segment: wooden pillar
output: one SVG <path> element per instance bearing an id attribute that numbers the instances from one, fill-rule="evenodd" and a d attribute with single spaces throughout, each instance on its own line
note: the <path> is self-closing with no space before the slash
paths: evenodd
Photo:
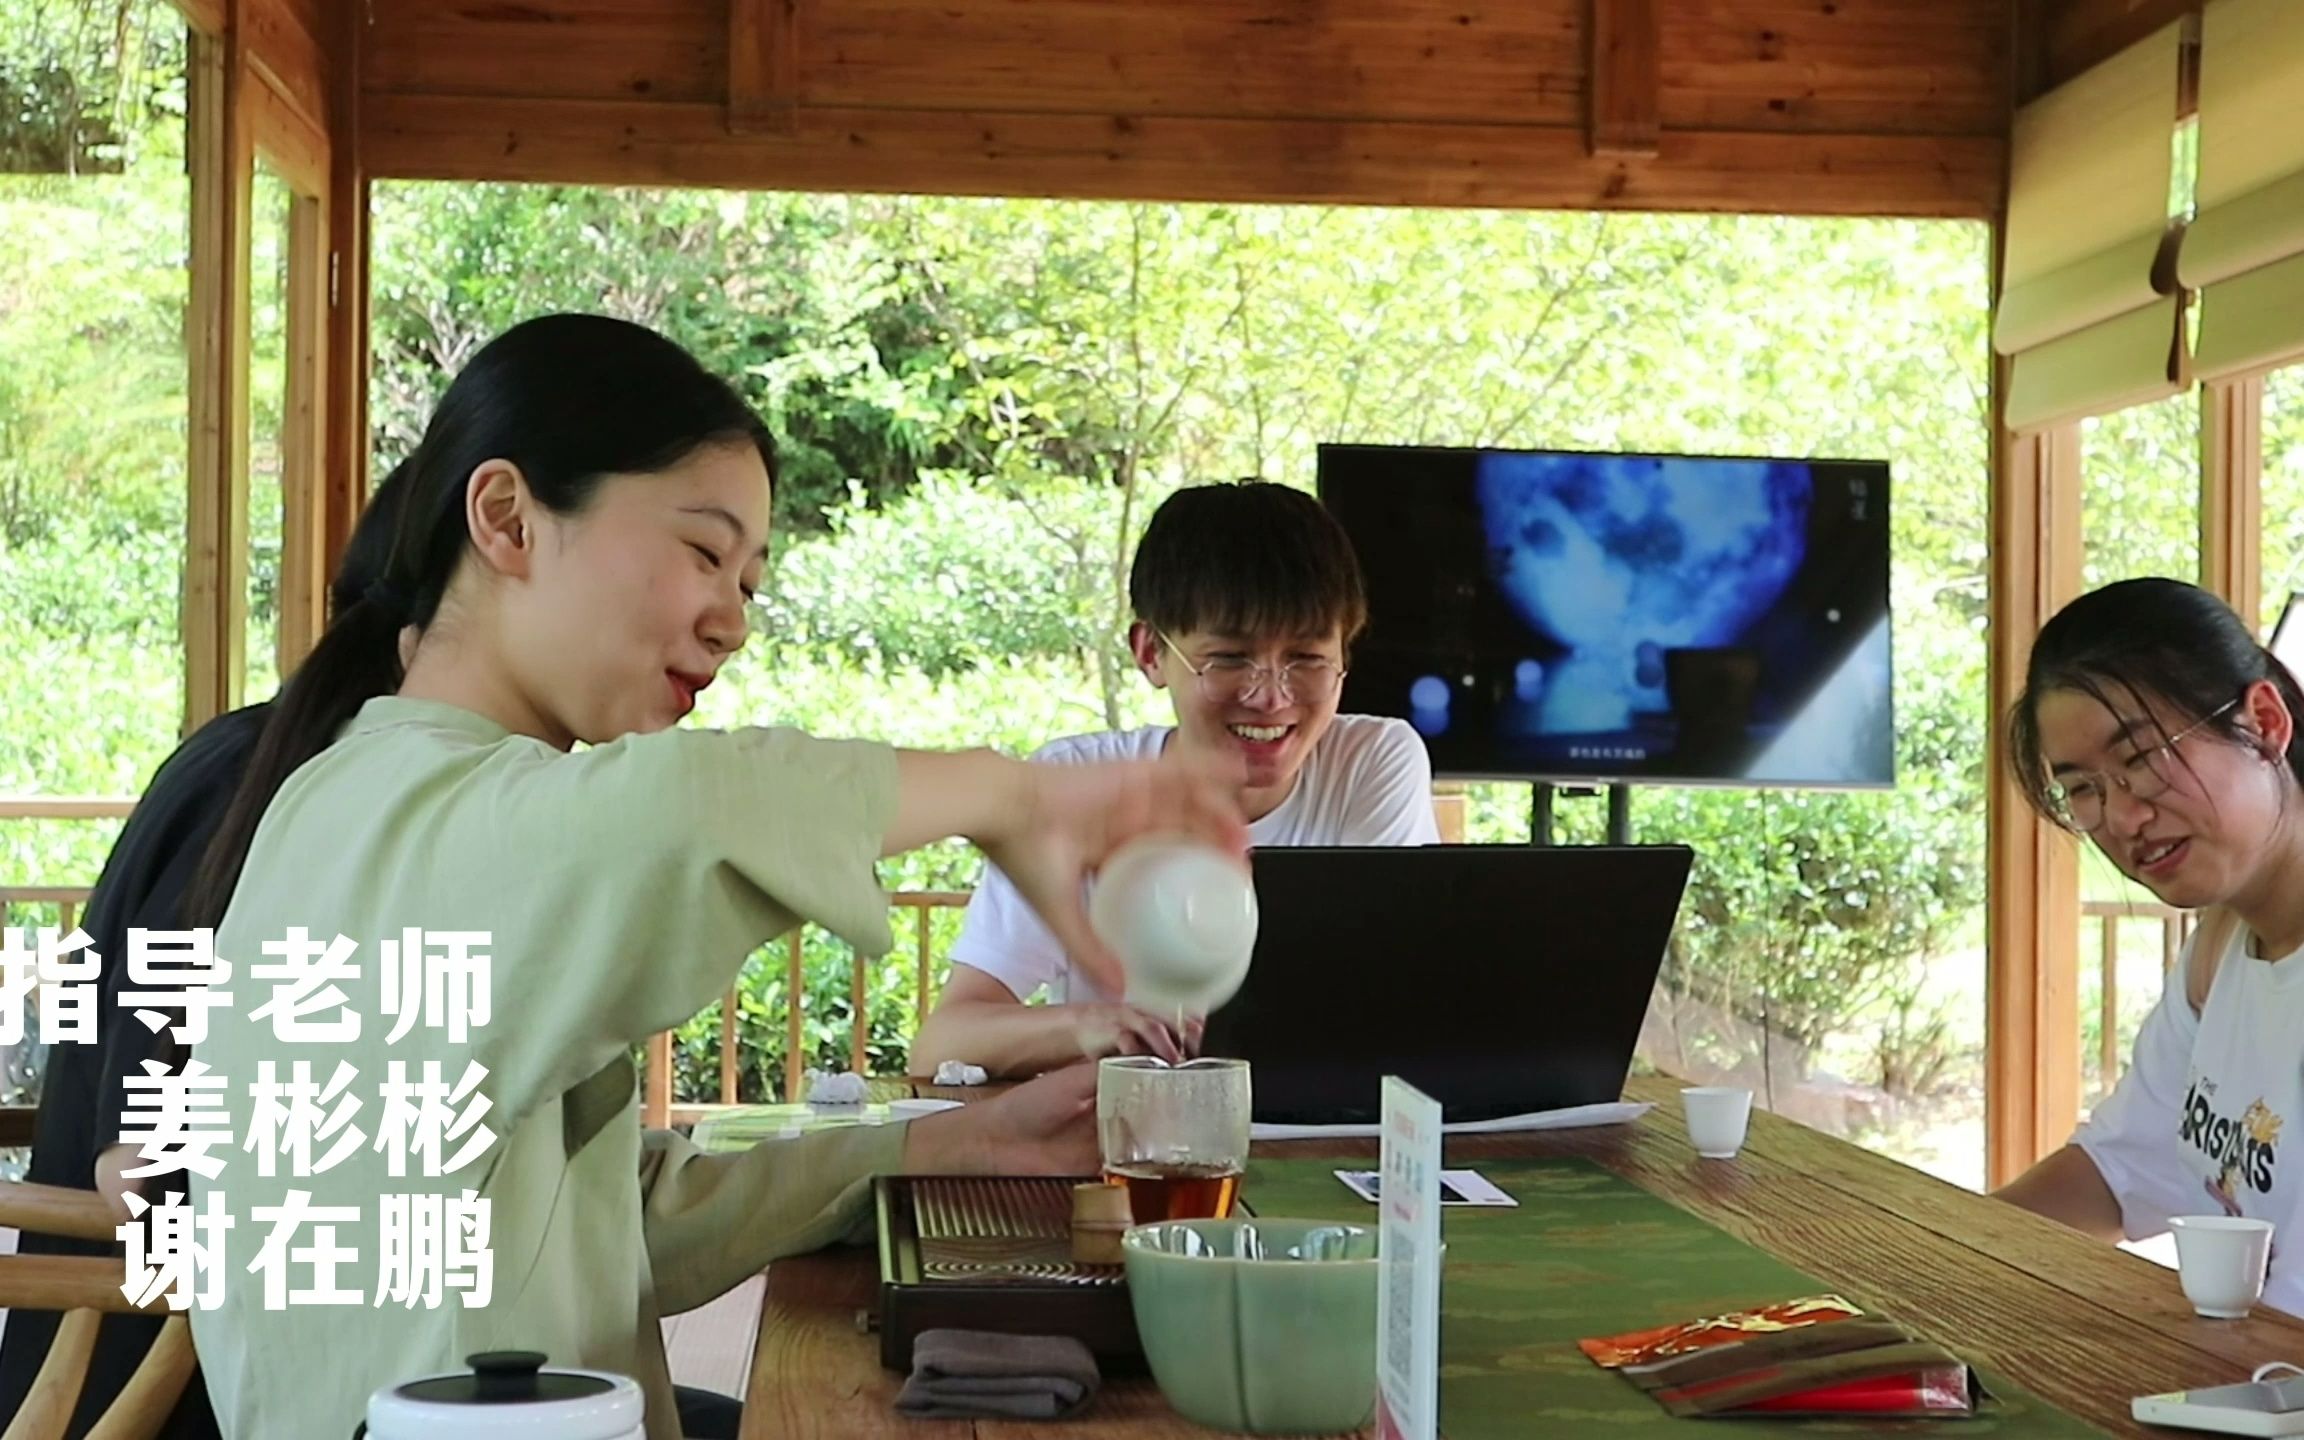
<path id="1" fill-rule="evenodd" d="M 277 673 L 285 678 L 302 661 L 324 624 L 328 568 L 324 529 L 325 432 L 329 413 L 327 373 L 329 236 L 327 205 L 332 173 L 329 136 L 311 101 L 292 101 L 289 89 L 259 62 L 244 92 L 256 154 L 281 178 L 289 193 L 286 241 L 284 380 L 281 437 L 282 547 L 280 558 L 276 644 Z"/>
<path id="2" fill-rule="evenodd" d="M 329 562 L 326 552 L 324 466 L 328 411 L 327 334 L 328 239 L 324 199 L 298 192 L 290 200 L 286 287 L 287 369 L 282 422 L 283 529 L 276 650 L 277 672 L 284 680 L 308 653 L 324 625 Z"/>
<path id="3" fill-rule="evenodd" d="M 366 6 L 347 4 L 333 7 L 336 25 L 331 35 L 330 180 L 328 195 L 329 247 L 327 352 L 329 400 L 322 477 L 323 571 L 333 575 L 369 491 L 369 179 L 363 160 L 360 124 L 360 78 Z"/>
<path id="4" fill-rule="evenodd" d="M 2252 378 L 2205 384 L 2201 388 L 2200 557 L 2202 586 L 2223 597 L 2253 632 L 2262 633 L 2261 491 L 2263 378 Z"/>
<path id="5" fill-rule="evenodd" d="M 278 673 L 285 678 L 305 656 L 323 623 L 327 568 L 324 550 L 322 477 L 328 412 L 327 373 L 328 196 L 331 178 L 330 143 L 323 108 L 313 92 L 326 82 L 309 65 L 291 66 L 284 54 L 249 53 L 249 81 L 241 91 L 253 152 L 286 186 L 284 380 L 280 438 L 282 529 L 275 652 Z M 266 33 L 252 22 L 242 22 L 251 35 Z"/>
<path id="6" fill-rule="evenodd" d="M 2076 424 L 2024 437 L 1999 433 L 1990 507 L 1990 725 L 1988 747 L 1986 1135 L 1988 1184 L 2001 1185 L 2065 1141 L 2078 1117 L 2080 1074 L 2078 992 L 2079 906 L 2076 842 L 2035 813 L 2009 779 L 2000 721 L 2022 686 L 2025 661 L 2040 626 L 2078 591 L 2080 571 L 2080 440 Z"/>
<path id="7" fill-rule="evenodd" d="M 250 249 L 253 150 L 243 93 L 250 82 L 239 27 L 227 26 L 222 33 L 189 36 L 187 146 L 190 181 L 190 293 L 186 331 L 190 416 L 185 577 L 180 614 L 186 666 L 185 731 L 241 703 L 244 678 L 248 549 Z"/>

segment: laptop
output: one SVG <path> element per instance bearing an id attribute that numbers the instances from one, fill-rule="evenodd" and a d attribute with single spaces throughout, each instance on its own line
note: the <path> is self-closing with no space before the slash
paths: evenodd
<path id="1" fill-rule="evenodd" d="M 1689 873 L 1693 852 L 1684 846 L 1550 847 L 1464 845 L 1386 848 L 1268 847 L 1251 854 L 1261 919 L 1251 968 L 1236 998 L 1208 1018 L 1200 1053 L 1248 1059 L 1253 1065 L 1254 1120 L 1298 1124 L 1375 1123 L 1380 1117 L 1380 1080 L 1396 1073 L 1439 1101 L 1450 1123 L 1618 1100 Z"/>

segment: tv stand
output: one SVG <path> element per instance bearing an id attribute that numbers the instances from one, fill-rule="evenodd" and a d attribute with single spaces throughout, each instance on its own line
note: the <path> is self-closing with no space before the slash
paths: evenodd
<path id="1" fill-rule="evenodd" d="M 1530 845 L 1549 846 L 1555 844 L 1553 820 L 1556 800 L 1560 798 L 1589 798 L 1605 794 L 1607 807 L 1606 844 L 1617 846 L 1630 845 L 1630 785 L 1621 782 L 1608 784 L 1604 787 L 1560 785 L 1549 781 L 1532 781 Z"/>

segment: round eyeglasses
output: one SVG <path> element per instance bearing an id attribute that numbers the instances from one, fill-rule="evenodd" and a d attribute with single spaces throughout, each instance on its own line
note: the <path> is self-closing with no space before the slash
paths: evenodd
<path id="1" fill-rule="evenodd" d="M 2077 834 L 2091 834 L 2103 826 L 2111 790 L 2116 787 L 2135 800 L 2149 802 L 2164 794 L 2174 782 L 2178 763 L 2175 747 L 2234 709 L 2241 702 L 2238 696 L 2157 744 L 2137 750 L 2112 771 L 2072 769 L 2047 785 L 2042 798 L 2050 814 L 2059 824 Z"/>
<path id="2" fill-rule="evenodd" d="M 1204 698 L 1214 705 L 1225 706 L 1244 703 L 1271 685 L 1284 701 L 1313 705 L 1322 704 L 1335 694 L 1346 671 L 1338 664 L 1321 656 L 1295 659 L 1275 670 L 1241 656 L 1219 655 L 1197 664 L 1163 632 L 1154 631 L 1194 677 Z"/>

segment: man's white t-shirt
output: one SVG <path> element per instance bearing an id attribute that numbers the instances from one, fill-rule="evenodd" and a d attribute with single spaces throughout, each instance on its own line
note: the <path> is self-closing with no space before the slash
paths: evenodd
<path id="1" fill-rule="evenodd" d="M 1289 795 L 1277 808 L 1248 827 L 1253 846 L 1357 845 L 1390 846 L 1433 844 L 1440 840 L 1432 807 L 1430 762 L 1421 740 L 1406 722 L 1393 718 L 1339 713 L 1308 756 Z M 1045 986 L 1053 1001 L 1085 1003 L 1112 999 L 1074 968 L 1057 940 L 997 867 L 987 864 L 950 958 L 999 979 L 1020 1000 L 1029 1000 Z M 1157 759 L 1175 727 L 1155 726 L 1132 730 L 1098 732 L 1054 740 L 1033 755 L 1034 761 L 1064 763 Z"/>
<path id="2" fill-rule="evenodd" d="M 2124 1231 L 2131 1241 L 2166 1233 L 2171 1216 L 2222 1214 L 2267 1219 L 2274 1224 L 2273 1255 L 2265 1290 L 2265 1303 L 2292 1314 L 2304 1313 L 2304 1160 L 2282 1165 L 2283 1142 L 2304 1116 L 2304 950 L 2269 963 L 2247 953 L 2251 938 L 2245 926 L 2234 925 L 2201 1011 L 2195 1015 L 2184 979 L 2193 956 L 2191 943 L 2138 1036 L 2130 1068 L 2072 1138 L 2094 1162 L 2121 1205 Z"/>

